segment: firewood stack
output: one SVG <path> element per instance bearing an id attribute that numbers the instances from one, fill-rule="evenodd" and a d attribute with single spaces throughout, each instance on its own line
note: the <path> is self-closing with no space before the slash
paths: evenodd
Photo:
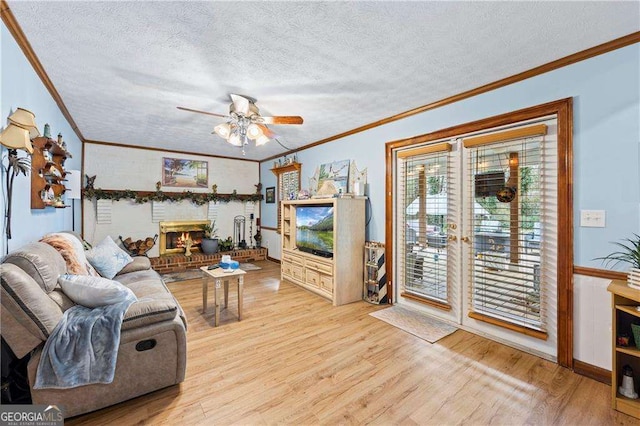
<path id="1" fill-rule="evenodd" d="M 124 247 L 131 255 L 138 256 L 142 256 L 146 254 L 155 244 L 157 238 L 157 234 L 155 237 L 147 237 L 146 239 L 142 240 L 133 241 L 130 236 L 123 240 L 121 236 L 119 237 Z"/>

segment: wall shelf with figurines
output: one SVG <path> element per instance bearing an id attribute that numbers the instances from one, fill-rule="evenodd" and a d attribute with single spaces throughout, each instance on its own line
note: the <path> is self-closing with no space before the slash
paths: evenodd
<path id="1" fill-rule="evenodd" d="M 61 208 L 70 207 L 65 205 L 62 197 L 67 189 L 65 185 L 67 181 L 67 173 L 64 168 L 65 159 L 73 157 L 67 150 L 61 134 L 58 135 L 57 141 L 50 137 L 50 130 L 48 124 L 45 124 L 44 136 L 33 138 L 32 143 L 34 149 L 31 162 L 31 209 L 43 209 L 47 207 Z"/>

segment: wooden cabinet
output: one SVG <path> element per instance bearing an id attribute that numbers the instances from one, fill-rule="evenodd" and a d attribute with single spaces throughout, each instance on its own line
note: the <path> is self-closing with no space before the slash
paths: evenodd
<path id="1" fill-rule="evenodd" d="M 32 155 L 31 166 L 31 209 L 43 209 L 46 207 L 65 208 L 70 206 L 65 206 L 61 200 L 64 193 L 66 191 L 67 173 L 64 168 L 64 163 L 67 158 L 72 158 L 71 154 L 67 151 L 54 140 L 43 137 L 37 137 L 32 140 L 34 151 Z"/>
<path id="2" fill-rule="evenodd" d="M 364 246 L 365 228 L 365 199 L 334 198 L 330 199 L 320 199 L 285 201 L 281 204 L 282 255 L 281 262 L 281 279 L 292 282 L 329 300 L 336 306 L 362 300 L 362 278 L 363 274 L 362 251 Z M 306 207 L 320 207 L 331 208 L 333 217 L 332 248 L 331 246 L 332 257 L 325 257 L 300 250 L 298 246 L 297 209 Z"/>
<path id="3" fill-rule="evenodd" d="M 608 291 L 612 293 L 612 333 L 613 339 L 612 346 L 613 350 L 612 365 L 612 405 L 614 409 L 640 419 L 640 399 L 630 399 L 623 396 L 617 391 L 622 382 L 622 370 L 625 365 L 630 365 L 634 372 L 634 379 L 637 392 L 640 381 L 640 350 L 635 346 L 619 346 L 617 340 L 618 335 L 625 334 L 633 336 L 630 324 L 640 324 L 640 312 L 638 308 L 640 304 L 640 291 L 630 288 L 625 281 L 613 281 L 608 287 Z"/>

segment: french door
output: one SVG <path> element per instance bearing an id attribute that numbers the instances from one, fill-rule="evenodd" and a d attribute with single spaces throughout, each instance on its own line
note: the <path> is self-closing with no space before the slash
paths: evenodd
<path id="1" fill-rule="evenodd" d="M 557 317 L 558 177 L 557 118 L 550 116 L 443 139 L 408 144 L 393 151 L 394 260 L 395 302 L 415 304 L 429 313 L 473 331 L 551 359 L 557 359 Z"/>

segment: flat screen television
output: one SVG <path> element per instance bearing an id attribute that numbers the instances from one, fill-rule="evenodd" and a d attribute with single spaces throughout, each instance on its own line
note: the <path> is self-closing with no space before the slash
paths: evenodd
<path id="1" fill-rule="evenodd" d="M 333 257 L 333 234 L 334 230 L 333 225 L 333 206 L 321 205 L 306 205 L 304 206 L 296 206 L 296 246 L 299 250 L 324 257 Z"/>

